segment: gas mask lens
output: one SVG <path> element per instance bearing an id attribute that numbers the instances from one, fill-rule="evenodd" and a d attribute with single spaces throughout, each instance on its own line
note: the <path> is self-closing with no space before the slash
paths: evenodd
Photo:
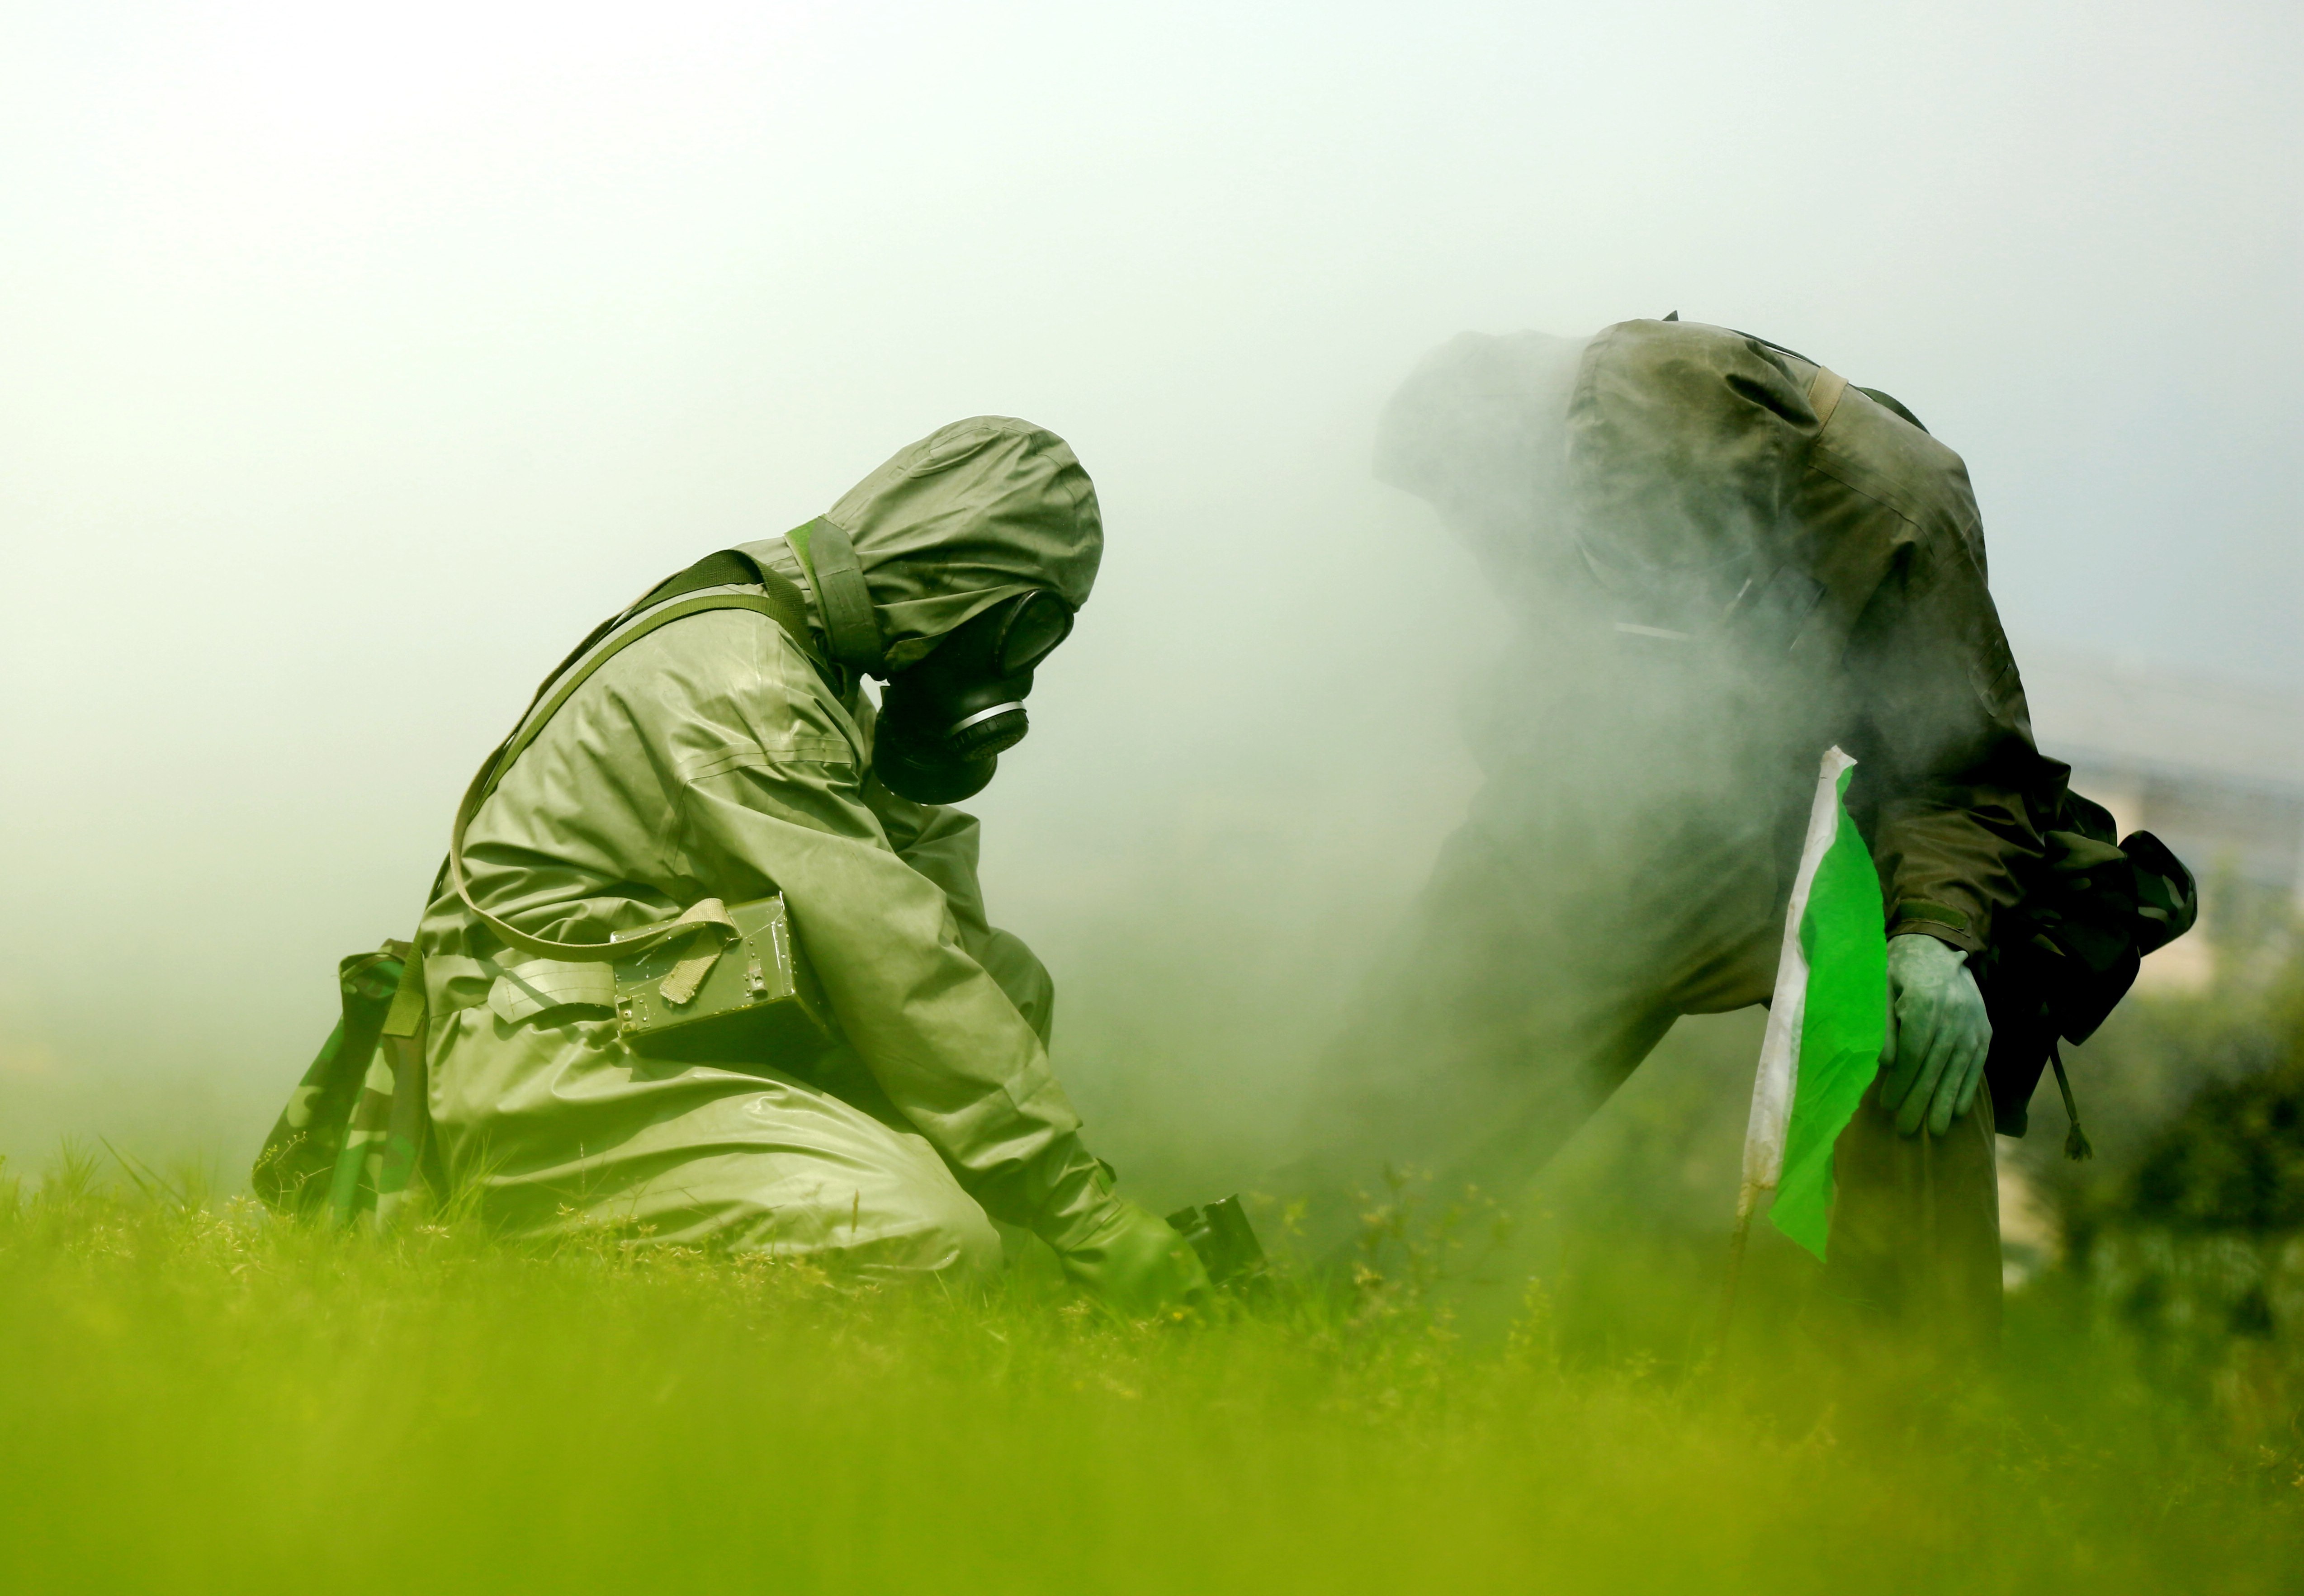
<path id="1" fill-rule="evenodd" d="M 1006 614 L 997 647 L 1001 672 L 1012 676 L 1029 671 L 1067 638 L 1074 623 L 1074 612 L 1062 599 L 1044 591 L 1025 594 L 1004 608 Z"/>
<path id="2" fill-rule="evenodd" d="M 983 790 L 995 771 L 997 756 L 1021 740 L 1029 729 L 1023 701 L 1030 690 L 1033 669 L 1068 636 L 1074 621 L 1072 608 L 1053 593 L 1031 591 L 982 612 L 949 635 L 928 657 L 892 677 L 883 696 L 874 763 L 884 784 L 901 797 L 925 803 L 955 802 Z"/>

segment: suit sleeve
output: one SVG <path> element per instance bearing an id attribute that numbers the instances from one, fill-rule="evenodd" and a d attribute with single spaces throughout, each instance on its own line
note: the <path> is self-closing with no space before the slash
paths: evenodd
<path id="1" fill-rule="evenodd" d="M 968 945 L 967 929 L 946 887 L 902 856 L 865 795 L 856 735 L 800 654 L 771 629 L 763 629 L 758 680 L 731 697 L 720 717 L 739 722 L 699 739 L 693 720 L 687 739 L 695 751 L 680 759 L 679 827 L 690 875 L 732 899 L 783 891 L 796 929 L 849 1041 L 894 1106 L 933 1144 L 973 1195 L 995 1217 L 1035 1229 L 1060 1247 L 1101 1197 L 1108 1179 L 1080 1142 L 1079 1119 L 1050 1069 L 1043 1040 Z M 981 918 L 973 891 L 973 820 L 956 815 L 967 827 L 966 907 Z"/>
<path id="2" fill-rule="evenodd" d="M 962 948 L 989 974 L 1046 1045 L 1050 1044 L 1055 998 L 1053 980 L 1044 965 L 1021 939 L 989 923 L 978 870 L 981 825 L 973 815 L 949 806 L 923 805 L 896 796 L 873 777 L 867 776 L 862 796 L 901 858 L 942 890 L 957 926 Z"/>
<path id="3" fill-rule="evenodd" d="M 1995 917 L 2020 899 L 2024 874 L 2043 851 L 2035 802 L 2054 768 L 2036 752 L 2019 675 L 1986 586 L 1980 539 L 1972 534 L 1920 540 L 1902 548 L 1852 632 L 1848 657 L 1860 716 L 1853 744 L 1888 911 L 1890 935 L 1924 933 L 1973 953 L 1988 947 Z"/>

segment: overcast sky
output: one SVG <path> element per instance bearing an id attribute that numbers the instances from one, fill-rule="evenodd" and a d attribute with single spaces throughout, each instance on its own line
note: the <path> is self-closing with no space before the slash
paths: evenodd
<path id="1" fill-rule="evenodd" d="M 1182 860 L 1207 902 L 1358 871 L 1379 896 L 1413 884 L 1470 781 L 1452 707 L 1488 625 L 1474 574 L 1421 507 L 1368 480 L 1372 413 L 1419 352 L 1461 329 L 1578 332 L 1665 310 L 1759 332 L 1902 399 L 1970 463 L 2011 637 L 2304 687 L 2304 542 L 2299 542 L 2299 8 L 2276 3 L 1067 5 L 13 3 L 0 5 L 0 528 L 5 530 L 6 924 L 0 930 L 0 1093 L 125 1068 L 218 1072 L 275 1096 L 325 1025 L 335 956 L 410 928 L 463 781 L 567 643 L 648 582 L 710 549 L 801 521 L 907 439 L 971 412 L 1020 413 L 1069 436 L 1101 487 L 1111 548 L 1097 598 L 1035 702 L 1037 732 L 984 801 L 992 894 L 1065 975 L 1064 943 Z"/>

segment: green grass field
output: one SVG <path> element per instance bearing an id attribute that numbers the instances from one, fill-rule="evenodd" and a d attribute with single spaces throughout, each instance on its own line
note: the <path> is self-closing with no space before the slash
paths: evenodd
<path id="1" fill-rule="evenodd" d="M 0 1194 L 0 1440 L 6 1463 L 0 1591 L 510 1591 L 1423 1592 L 2294 1592 L 2304 1580 L 2293 1355 L 2259 1345 L 2255 1365 L 2135 1338 L 2086 1293 L 2048 1282 L 2012 1304 L 2008 1370 L 1993 1389 L 1914 1373 L 1861 1389 L 1840 1384 L 1762 1294 L 1727 1366 L 1658 1355 L 1658 1339 L 1563 1332 L 1564 1320 L 1696 1327 L 1709 1314 L 1705 1271 L 1668 1261 L 1535 1287 L 1501 1334 L 1462 1334 L 1411 1268 L 1325 1296 L 1292 1287 L 1209 1323 L 1114 1326 L 1026 1268 L 990 1301 L 848 1292 L 809 1268 L 580 1244 L 545 1255 L 497 1250 L 448 1226 L 346 1237 L 273 1222 L 248 1204 L 106 1184 L 84 1163 Z"/>

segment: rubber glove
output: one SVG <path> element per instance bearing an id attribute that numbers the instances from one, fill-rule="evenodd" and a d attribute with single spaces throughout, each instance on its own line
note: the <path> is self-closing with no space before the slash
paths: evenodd
<path id="1" fill-rule="evenodd" d="M 1984 1001 L 1962 951 L 1923 933 L 1892 937 L 1887 952 L 1890 1001 L 1885 1059 L 1890 1065 L 1879 1095 L 1882 1105 L 1894 1115 L 1898 1132 L 1912 1136 L 1925 1126 L 1933 1136 L 1944 1136 L 1955 1118 L 1970 1110 L 1980 1084 L 1992 1033 Z"/>
<path id="2" fill-rule="evenodd" d="M 1151 1318 L 1173 1308 L 1202 1306 L 1213 1289 L 1198 1254 L 1179 1232 L 1137 1204 L 1110 1197 L 1106 1212 L 1080 1239 L 1056 1250 L 1065 1274 L 1119 1315 L 1131 1319 Z"/>

